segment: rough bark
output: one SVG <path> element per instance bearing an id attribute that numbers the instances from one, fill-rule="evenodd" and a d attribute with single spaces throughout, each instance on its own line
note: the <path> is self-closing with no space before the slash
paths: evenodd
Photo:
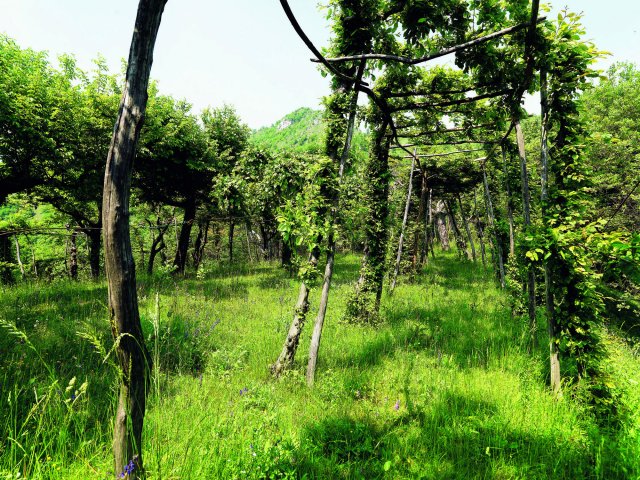
<path id="1" fill-rule="evenodd" d="M 175 274 L 184 274 L 185 271 L 188 254 L 191 232 L 196 216 L 197 208 L 195 198 L 193 199 L 189 199 L 184 206 L 184 213 L 183 222 L 181 227 L 173 265 L 175 269 Z"/>
<path id="2" fill-rule="evenodd" d="M 484 242 L 484 233 L 482 223 L 478 214 L 477 195 L 476 189 L 474 189 L 474 217 L 475 221 L 473 222 L 476 228 L 477 233 L 481 251 L 482 262 L 484 267 L 486 268 L 486 254 Z"/>
<path id="3" fill-rule="evenodd" d="M 129 210 L 131 176 L 136 147 L 143 121 L 148 97 L 147 92 L 155 42 L 166 0 L 140 0 L 129 56 L 125 86 L 106 163 L 103 193 L 103 215 L 105 255 L 105 268 L 107 276 L 110 319 L 120 371 L 119 397 L 115 416 L 113 445 L 115 474 L 120 475 L 131 462 L 135 469 L 128 474 L 130 479 L 141 478 L 143 474 L 142 436 L 149 376 L 150 357 L 146 348 L 141 328 L 136 290 L 135 268 L 130 237 Z"/>
<path id="4" fill-rule="evenodd" d="M 197 270 L 201 263 L 204 258 L 204 254 L 206 246 L 208 242 L 208 235 L 210 223 L 210 219 L 208 218 L 200 223 L 199 226 L 198 234 L 194 245 L 194 249 L 192 255 L 194 268 Z"/>
<path id="5" fill-rule="evenodd" d="M 102 222 L 101 222 L 96 226 L 87 228 L 83 230 L 87 238 L 89 253 L 89 262 L 92 279 L 97 280 L 100 276 L 100 258 L 102 234 L 101 228 Z"/>
<path id="6" fill-rule="evenodd" d="M 414 151 L 414 155 L 411 166 L 408 188 L 408 190 L 401 230 L 398 242 L 398 248 L 392 281 L 390 287 L 390 293 L 395 289 L 397 278 L 399 272 L 402 255 L 404 236 L 406 226 L 411 202 L 412 189 L 413 183 L 413 175 L 415 167 L 416 158 L 415 157 L 416 151 Z"/>

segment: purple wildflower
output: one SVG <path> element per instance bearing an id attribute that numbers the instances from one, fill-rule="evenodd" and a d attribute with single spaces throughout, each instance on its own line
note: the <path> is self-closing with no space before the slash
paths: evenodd
<path id="1" fill-rule="evenodd" d="M 395 404 L 394 406 L 394 410 L 398 411 L 400 407 L 400 400 L 398 399 Z"/>
<path id="2" fill-rule="evenodd" d="M 239 391 L 240 396 L 244 395 L 244 394 L 248 393 L 248 389 L 249 388 L 245 387 Z"/>

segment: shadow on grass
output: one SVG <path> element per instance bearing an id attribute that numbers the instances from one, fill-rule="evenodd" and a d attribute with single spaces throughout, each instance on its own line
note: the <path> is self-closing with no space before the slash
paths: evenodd
<path id="1" fill-rule="evenodd" d="M 552 478 L 593 478 L 593 452 L 577 443 L 548 436 L 537 436 L 523 433 L 506 425 L 500 425 L 491 419 L 498 416 L 496 407 L 489 402 L 452 394 L 447 394 L 432 405 L 397 412 L 397 417 L 379 423 L 344 415 L 309 424 L 303 428 L 300 447 L 296 453 L 298 475 L 310 478 L 361 479 L 392 478 L 458 479 L 511 478 L 543 479 Z M 605 478 L 622 478 L 621 473 L 611 470 Z"/>

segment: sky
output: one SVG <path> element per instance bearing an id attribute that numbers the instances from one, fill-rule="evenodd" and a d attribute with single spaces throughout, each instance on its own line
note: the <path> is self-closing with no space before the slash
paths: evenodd
<path id="1" fill-rule="evenodd" d="M 321 97 L 329 91 L 329 83 L 309 60 L 311 55 L 290 26 L 277 0 L 168 0 L 155 49 L 152 77 L 158 81 L 161 92 L 191 102 L 196 112 L 207 106 L 233 105 L 243 120 L 252 128 L 270 125 L 286 114 L 300 107 L 319 108 Z M 48 51 L 52 60 L 62 53 L 73 54 L 82 69 L 91 69 L 91 61 L 99 54 L 103 55 L 113 71 L 121 71 L 122 59 L 127 58 L 138 2 L 133 0 L 0 0 L 0 31 L 17 41 L 21 47 Z M 600 62 L 600 68 L 605 69 L 615 61 L 633 61 L 640 65 L 640 0 L 560 0 L 552 2 L 554 15 L 565 6 L 576 12 L 583 12 L 587 39 L 593 40 L 599 48 L 612 52 L 611 56 Z M 324 11 L 318 10 L 316 0 L 290 0 L 290 5 L 302 26 L 317 46 L 326 46 L 330 34 Z"/>

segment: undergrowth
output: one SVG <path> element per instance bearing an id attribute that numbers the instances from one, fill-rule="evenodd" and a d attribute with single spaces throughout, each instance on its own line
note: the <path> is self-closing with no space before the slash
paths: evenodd
<path id="1" fill-rule="evenodd" d="M 141 315 L 147 342 L 156 359 L 144 436 L 145 462 L 149 479 L 248 479 L 252 478 L 403 479 L 640 479 L 640 363 L 637 350 L 611 333 L 608 338 L 611 374 L 621 389 L 628 416 L 616 430 L 599 427 L 589 406 L 580 402 L 580 385 L 566 385 L 564 397 L 555 400 L 546 387 L 548 374 L 546 342 L 542 331 L 538 349 L 530 352 L 525 319 L 512 318 L 508 297 L 495 286 L 490 273 L 469 262 L 459 263 L 451 256 L 440 256 L 409 282 L 400 283 L 392 297 L 384 296 L 378 326 L 341 323 L 347 298 L 358 271 L 357 257 L 339 257 L 321 349 L 315 389 L 309 390 L 304 383 L 309 327 L 304 333 L 295 368 L 276 382 L 269 377 L 268 366 L 276 358 L 291 320 L 298 285 L 279 268 L 269 264 L 212 267 L 199 272 L 197 278 L 144 277 L 139 280 Z M 0 378 L 0 479 L 101 479 L 114 477 L 110 449 L 116 373 L 112 360 L 104 284 L 63 282 L 23 284 L 1 293 Z"/>

